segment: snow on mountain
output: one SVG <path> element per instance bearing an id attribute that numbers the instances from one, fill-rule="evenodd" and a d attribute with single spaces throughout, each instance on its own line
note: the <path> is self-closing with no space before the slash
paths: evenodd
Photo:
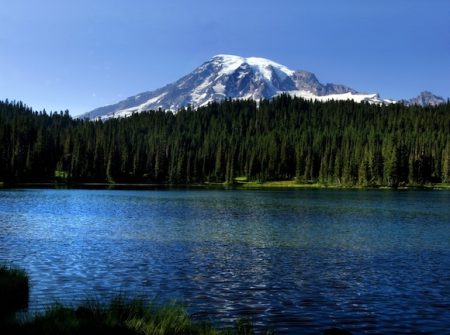
<path id="1" fill-rule="evenodd" d="M 446 101 L 443 97 L 437 96 L 428 91 L 423 91 L 416 97 L 409 99 L 411 100 L 403 101 L 408 105 L 418 105 L 423 107 L 424 106 L 435 106 L 446 102 Z"/>
<path id="2" fill-rule="evenodd" d="M 376 94 L 361 93 L 344 85 L 328 84 L 321 84 L 313 73 L 305 71 L 294 71 L 283 65 L 267 59 L 255 57 L 246 58 L 233 55 L 217 55 L 177 81 L 156 90 L 142 93 L 128 98 L 115 104 L 98 108 L 81 116 L 83 118 L 95 119 L 99 118 L 124 117 L 144 111 L 153 109 L 174 110 L 190 105 L 195 108 L 206 105 L 213 101 L 219 101 L 226 98 L 239 99 L 269 99 L 280 94 L 284 93 L 303 98 L 322 101 L 332 100 L 353 100 L 357 102 L 367 102 L 379 104 L 396 102 L 395 101 L 382 99 Z"/>
<path id="3" fill-rule="evenodd" d="M 271 81 L 272 79 L 272 70 L 275 70 L 280 75 L 285 77 L 290 76 L 295 72 L 282 65 L 274 62 L 267 59 L 254 57 L 244 58 L 239 56 L 229 55 L 218 55 L 213 58 L 213 62 L 217 64 L 221 68 L 217 75 L 230 75 L 245 63 L 252 67 L 256 72 L 260 72 L 266 80 Z"/>
<path id="4" fill-rule="evenodd" d="M 392 103 L 393 101 L 382 100 L 378 94 L 368 94 L 354 93 L 350 92 L 339 94 L 331 94 L 320 96 L 314 95 L 313 93 L 306 91 L 288 91 L 286 93 L 292 96 L 299 97 L 306 99 L 321 101 L 340 100 L 352 100 L 359 103 L 364 102 L 383 104 L 384 103 Z"/>

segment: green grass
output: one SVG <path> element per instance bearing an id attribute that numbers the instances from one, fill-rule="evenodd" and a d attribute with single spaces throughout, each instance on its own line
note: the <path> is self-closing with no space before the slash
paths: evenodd
<path id="1" fill-rule="evenodd" d="M 55 170 L 55 171 L 54 175 L 56 179 L 65 180 L 67 180 L 69 175 L 67 171 L 59 170 Z"/>
<path id="2" fill-rule="evenodd" d="M 77 307 L 70 307 L 59 304 L 50 305 L 46 311 L 32 316 L 16 318 L 15 311 L 25 307 L 28 303 L 29 280 L 27 275 L 23 270 L 15 269 L 5 266 L 0 266 L 0 299 L 4 313 L 0 315 L 0 334 L 15 335 L 130 335 L 172 335 L 183 334 L 214 335 L 235 335 L 269 334 L 274 332 L 267 330 L 263 333 L 260 329 L 255 330 L 251 321 L 247 319 L 239 319 L 231 328 L 216 328 L 213 324 L 196 319 L 188 313 L 184 306 L 175 303 L 163 305 L 147 304 L 141 299 L 127 299 L 121 296 L 115 298 L 106 305 L 94 300 L 88 301 Z M 331 329 L 327 334 L 351 334 L 344 331 Z"/>
<path id="3" fill-rule="evenodd" d="M 256 188 L 323 188 L 346 189 L 367 189 L 371 188 L 388 189 L 392 189 L 393 187 L 386 185 L 374 185 L 348 184 L 328 183 L 312 181 L 310 182 L 300 182 L 295 179 L 288 180 L 268 181 L 250 181 L 245 177 L 236 177 L 233 184 L 229 185 L 239 188 L 249 188 L 247 189 Z M 398 188 L 413 188 L 436 189 L 450 189 L 450 183 L 439 183 L 433 184 L 411 184 Z"/>
<path id="4" fill-rule="evenodd" d="M 433 184 L 429 186 L 430 188 L 445 189 L 450 189 L 450 184 L 448 183 L 436 183 L 438 184 Z"/>
<path id="5" fill-rule="evenodd" d="M 10 266 L 0 265 L 0 317 L 12 314 L 18 310 L 28 307 L 29 285 L 29 281 L 28 276 L 25 271 L 9 267 Z"/>
<path id="6" fill-rule="evenodd" d="M 44 312 L 31 317 L 17 319 L 14 313 L 27 307 L 29 292 L 29 280 L 25 271 L 5 266 L 0 266 L 0 334 L 58 335 L 131 334 L 151 335 L 173 334 L 240 334 L 245 335 L 254 333 L 251 322 L 244 320 L 237 322 L 234 328 L 224 329 L 214 328 L 211 324 L 193 318 L 182 305 L 178 304 L 155 305 L 147 304 L 141 299 L 126 299 L 120 296 L 115 298 L 108 304 L 102 304 L 97 301 L 88 301 L 78 307 L 69 307 L 58 304 L 51 306 Z"/>
<path id="7" fill-rule="evenodd" d="M 108 304 L 102 304 L 96 301 L 88 301 L 76 308 L 67 307 L 59 304 L 49 307 L 44 313 L 38 314 L 34 317 L 22 320 L 13 320 L 0 326 L 0 332 L 5 334 L 54 335 L 80 335 L 133 334 L 149 335 L 178 334 L 209 334 L 213 335 L 226 334 L 232 334 L 247 335 L 254 334 L 253 324 L 247 320 L 239 320 L 233 328 L 222 329 L 216 328 L 209 323 L 193 319 L 182 305 L 174 303 L 160 306 L 154 305 L 146 305 L 143 300 L 139 299 L 128 300 L 118 296 Z"/>
<path id="8" fill-rule="evenodd" d="M 339 185 L 310 182 L 312 183 L 300 183 L 295 179 L 290 180 L 270 181 L 260 181 L 262 182 L 254 181 L 248 181 L 246 177 L 238 177 L 234 179 L 235 183 L 234 185 L 238 187 L 247 188 L 330 188 L 343 187 Z"/>

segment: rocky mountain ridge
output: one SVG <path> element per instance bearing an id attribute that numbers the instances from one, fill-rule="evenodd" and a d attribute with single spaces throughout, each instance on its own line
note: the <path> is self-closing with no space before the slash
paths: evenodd
<path id="1" fill-rule="evenodd" d="M 114 104 L 98 108 L 81 116 L 82 118 L 97 119 L 107 119 L 113 117 L 124 117 L 147 110 L 161 109 L 174 111 L 189 105 L 195 108 L 203 106 L 213 101 L 220 101 L 226 98 L 239 99 L 268 99 L 283 93 L 303 98 L 322 101 L 332 100 L 353 100 L 357 102 L 365 102 L 381 104 L 395 103 L 395 100 L 381 99 L 377 93 L 362 93 L 344 85 L 330 83 L 322 84 L 313 73 L 301 70 L 297 71 L 292 70 L 283 65 L 264 58 L 254 57 L 245 58 L 233 55 L 217 55 L 197 68 L 187 75 L 174 82 L 156 90 L 141 93 Z M 407 101 L 404 103 L 425 105 L 446 102 L 442 98 L 434 96 L 428 92 L 424 92 L 418 97 Z"/>

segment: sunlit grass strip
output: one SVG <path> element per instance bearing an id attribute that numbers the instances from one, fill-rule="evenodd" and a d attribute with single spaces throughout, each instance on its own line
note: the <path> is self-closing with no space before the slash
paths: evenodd
<path id="1" fill-rule="evenodd" d="M 29 288 L 29 281 L 28 276 L 25 271 L 7 266 L 3 265 L 0 265 L 0 316 L 12 314 L 18 310 L 28 306 Z"/>
<path id="2" fill-rule="evenodd" d="M 205 322 L 195 321 L 187 312 L 183 306 L 175 303 L 161 306 L 153 305 L 147 305 L 141 299 L 128 300 L 121 297 L 113 299 L 107 306 L 96 301 L 89 301 L 76 308 L 71 308 L 60 305 L 51 306 L 45 313 L 39 314 L 33 318 L 17 323 L 11 333 L 24 334 L 127 334 L 159 335 L 168 334 L 253 334 L 252 322 L 244 321 L 237 322 L 234 328 L 226 329 L 218 329 Z"/>

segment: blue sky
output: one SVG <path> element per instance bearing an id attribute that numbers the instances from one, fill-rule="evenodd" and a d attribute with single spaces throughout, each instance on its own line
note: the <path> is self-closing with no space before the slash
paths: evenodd
<path id="1" fill-rule="evenodd" d="M 378 92 L 385 98 L 410 98 L 424 89 L 445 97 L 450 97 L 450 0 L 314 0 L 241 1 L 185 0 L 162 1 L 138 0 L 78 0 L 74 1 L 52 0 L 2 0 L 0 10 L 0 99 L 21 100 L 36 109 L 59 110 L 69 109 L 73 116 L 141 92 L 158 88 L 183 76 L 214 55 L 223 53 L 270 58 L 293 69 L 302 69 L 314 72 L 321 82 L 342 83 L 361 91 Z"/>

